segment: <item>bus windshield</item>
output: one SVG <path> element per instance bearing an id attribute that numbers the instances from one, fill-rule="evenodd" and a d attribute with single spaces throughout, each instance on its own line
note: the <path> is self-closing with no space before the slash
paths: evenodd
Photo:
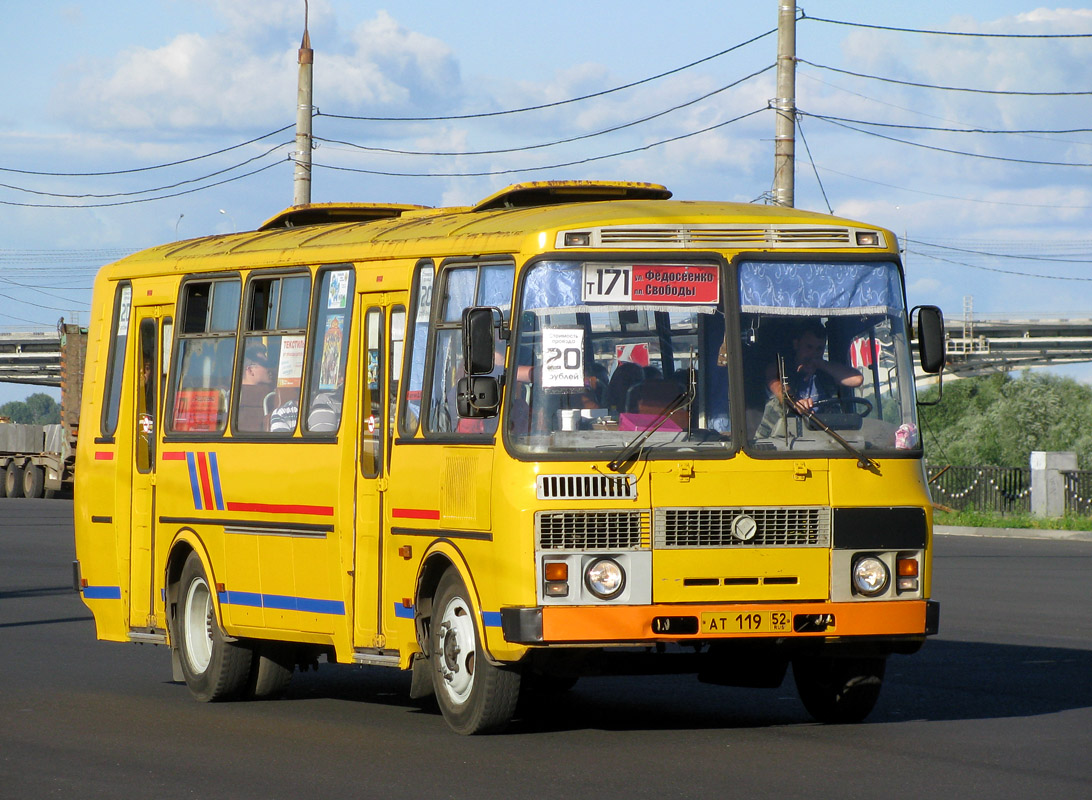
<path id="1" fill-rule="evenodd" d="M 653 264 L 546 261 L 533 265 L 525 279 L 509 380 L 509 440 L 516 452 L 543 453 L 610 449 L 616 454 L 639 436 L 645 436 L 646 448 L 724 450 L 731 447 L 728 367 L 720 265 L 715 263 Z"/>
<path id="2" fill-rule="evenodd" d="M 754 451 L 839 452 L 845 455 L 867 451 L 921 451 L 916 420 L 912 365 L 899 272 L 893 263 L 744 262 L 738 265 L 741 310 L 740 335 L 746 404 L 746 445 Z"/>
<path id="3" fill-rule="evenodd" d="M 612 459 L 637 440 L 649 455 L 726 454 L 742 446 L 755 455 L 787 451 L 850 458 L 855 451 L 918 450 L 911 363 L 899 272 L 893 263 L 740 262 L 734 272 L 740 291 L 739 326 L 726 324 L 722 266 L 713 262 L 665 263 L 542 261 L 531 266 L 524 281 L 509 370 L 507 438 L 514 452 L 535 457 L 595 450 Z"/>

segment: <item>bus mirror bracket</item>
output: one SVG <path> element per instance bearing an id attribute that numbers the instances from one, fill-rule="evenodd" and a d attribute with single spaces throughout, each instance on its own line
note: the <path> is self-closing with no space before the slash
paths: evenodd
<path id="1" fill-rule="evenodd" d="M 479 418 L 485 418 L 497 416 L 500 398 L 500 386 L 497 378 L 487 375 L 473 375 L 458 379 L 457 385 L 457 412 L 460 417 Z"/>
<path id="2" fill-rule="evenodd" d="M 943 386 L 942 373 L 946 358 L 943 316 L 940 308 L 930 305 L 922 305 L 911 310 L 911 317 L 917 312 L 916 336 L 918 344 L 919 364 L 924 373 L 938 375 L 937 394 L 936 399 L 930 402 L 918 402 L 918 406 L 930 406 L 939 404 L 942 398 Z"/>
<path id="3" fill-rule="evenodd" d="M 465 307 L 462 316 L 464 351 L 464 362 L 466 373 L 471 376 L 481 376 L 490 374 L 494 371 L 496 346 L 494 319 L 501 319 L 500 309 L 488 306 Z"/>
<path id="4" fill-rule="evenodd" d="M 917 312 L 917 325 L 916 329 L 918 345 L 919 362 L 922 370 L 929 374 L 937 374 L 941 372 L 945 362 L 945 341 L 943 316 L 940 308 L 930 305 L 916 306 L 911 313 Z"/>

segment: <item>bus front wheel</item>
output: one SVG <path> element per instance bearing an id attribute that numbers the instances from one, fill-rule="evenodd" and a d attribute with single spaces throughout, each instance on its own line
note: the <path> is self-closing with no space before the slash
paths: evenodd
<path id="1" fill-rule="evenodd" d="M 446 721 L 453 730 L 463 735 L 497 732 L 505 727 L 513 715 L 519 695 L 520 675 L 516 670 L 502 668 L 490 663 L 481 645 L 468 592 L 455 570 L 448 570 L 440 580 L 434 602 L 431 624 L 430 643 L 433 685 L 438 704 Z"/>
<path id="2" fill-rule="evenodd" d="M 252 659 L 252 651 L 241 643 L 228 640 L 221 630 L 216 617 L 212 592 L 199 557 L 195 552 L 189 555 L 181 572 L 180 602 L 176 613 L 175 628 L 177 634 L 181 668 L 187 686 L 196 699 L 205 702 L 234 699 L 246 688 L 250 674 Z"/>
<path id="3" fill-rule="evenodd" d="M 794 679 L 801 699 L 807 711 L 817 720 L 824 723 L 854 723 L 862 721 L 873 709 L 878 699 L 885 671 L 886 657 L 865 657 L 849 658 L 809 656 L 792 659 Z"/>

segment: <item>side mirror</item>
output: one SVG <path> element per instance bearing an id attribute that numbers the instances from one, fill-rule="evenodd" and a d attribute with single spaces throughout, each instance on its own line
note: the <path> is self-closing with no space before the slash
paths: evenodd
<path id="1" fill-rule="evenodd" d="M 919 362 L 922 370 L 929 374 L 936 374 L 941 371 L 945 363 L 945 339 L 943 317 L 939 307 L 928 305 L 916 307 L 911 313 L 917 311 L 917 323 L 916 332 L 918 343 Z"/>
<path id="2" fill-rule="evenodd" d="M 457 381 L 456 392 L 456 400 L 457 412 L 460 417 L 479 418 L 484 418 L 496 416 L 500 400 L 500 391 L 498 379 L 488 375 L 462 377 Z"/>
<path id="3" fill-rule="evenodd" d="M 492 307 L 479 306 L 465 308 L 462 315 L 464 351 L 464 365 L 467 374 L 471 376 L 487 375 L 493 372 L 496 344 L 494 328 L 494 313 L 499 317 L 499 312 Z"/>

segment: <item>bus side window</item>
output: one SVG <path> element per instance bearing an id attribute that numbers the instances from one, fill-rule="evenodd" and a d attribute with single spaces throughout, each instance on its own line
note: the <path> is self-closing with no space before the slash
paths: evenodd
<path id="1" fill-rule="evenodd" d="M 132 291 L 131 284 L 123 282 L 118 284 L 116 291 L 107 368 L 107 375 L 104 392 L 101 432 L 104 437 L 112 437 L 117 429 L 123 373 L 124 357 L 128 333 Z"/>
<path id="2" fill-rule="evenodd" d="M 406 373 L 404 381 L 405 395 L 401 400 L 401 416 L 399 422 L 399 434 L 411 439 L 418 433 L 421 413 L 421 405 L 431 308 L 434 268 L 431 262 L 423 262 L 418 269 L 416 279 L 416 289 L 412 311 L 413 325 L 407 330 L 410 358 L 405 365 Z"/>
<path id="3" fill-rule="evenodd" d="M 171 397 L 168 404 L 170 411 L 168 431 L 180 433 L 223 433 L 227 422 L 228 396 L 233 372 L 241 287 L 238 276 L 224 279 L 185 282 L 182 287 L 181 311 Z"/>
<path id="4" fill-rule="evenodd" d="M 320 269 L 313 299 L 310 360 L 307 370 L 307 388 L 302 430 L 311 433 L 336 434 L 340 425 L 342 406 L 354 284 L 354 272 L 349 266 Z"/>
<path id="5" fill-rule="evenodd" d="M 236 432 L 269 432 L 290 436 L 296 431 L 303 369 L 306 350 L 306 332 L 311 289 L 310 274 L 265 276 L 258 274 L 249 280 L 244 321 L 243 358 L 236 386 L 234 423 Z"/>
<path id="6" fill-rule="evenodd" d="M 434 353 L 425 432 L 437 434 L 467 434 L 492 435 L 496 429 L 498 418 L 476 419 L 460 419 L 456 406 L 456 384 L 464 374 L 461 320 L 463 309 L 473 305 L 498 306 L 505 322 L 510 315 L 514 267 L 510 264 L 475 264 L 470 266 L 459 265 L 445 270 L 442 276 L 442 312 L 437 320 L 433 344 Z M 499 375 L 503 369 L 503 348 L 498 350 L 495 374 Z"/>
<path id="7" fill-rule="evenodd" d="M 399 382 L 403 367 L 404 352 L 406 335 L 406 310 L 404 306 L 399 305 L 392 308 L 390 319 L 390 352 L 388 402 L 390 406 L 388 410 L 389 432 L 388 441 L 393 440 L 395 433 L 395 406 L 399 393 Z"/>

